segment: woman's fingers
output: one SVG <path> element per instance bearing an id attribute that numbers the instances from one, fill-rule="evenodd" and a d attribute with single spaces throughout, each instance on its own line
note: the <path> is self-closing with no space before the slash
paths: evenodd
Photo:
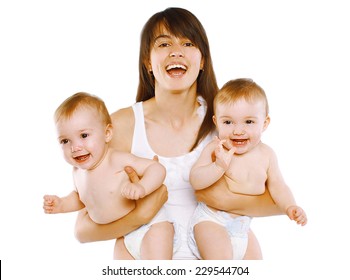
<path id="1" fill-rule="evenodd" d="M 129 178 L 132 183 L 136 183 L 139 182 L 140 179 L 135 171 L 132 167 L 128 166 L 127 165 L 124 169 L 127 174 Z"/>

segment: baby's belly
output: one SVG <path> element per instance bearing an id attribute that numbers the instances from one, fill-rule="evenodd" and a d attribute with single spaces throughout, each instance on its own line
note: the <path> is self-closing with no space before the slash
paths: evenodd
<path id="1" fill-rule="evenodd" d="M 135 201 L 125 198 L 121 195 L 121 191 L 129 181 L 128 177 L 124 171 L 100 178 L 98 182 L 91 182 L 85 192 L 82 192 L 81 198 L 85 205 L 89 215 L 94 222 L 100 224 L 106 224 L 117 220 L 126 215 L 135 208 Z"/>
<path id="2" fill-rule="evenodd" d="M 95 223 L 102 224 L 107 224 L 117 220 L 126 215 L 130 212 L 135 208 L 135 203 L 133 200 L 124 199 L 117 201 L 117 200 L 109 202 L 106 202 L 101 205 L 96 204 L 91 206 L 92 207 L 87 207 L 88 213 L 90 217 Z"/>
<path id="3" fill-rule="evenodd" d="M 234 180 L 231 178 L 225 175 L 224 177 L 227 184 L 228 189 L 232 192 L 234 193 L 248 195 L 260 195 L 264 193 L 266 189 L 265 184 L 265 182 L 257 181 L 242 181 Z"/>

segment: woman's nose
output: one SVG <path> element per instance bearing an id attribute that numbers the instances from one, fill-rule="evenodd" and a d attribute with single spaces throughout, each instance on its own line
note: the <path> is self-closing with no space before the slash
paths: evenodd
<path id="1" fill-rule="evenodd" d="M 183 57 L 184 55 L 182 48 L 183 47 L 178 44 L 174 44 L 171 48 L 170 55 L 170 57 Z"/>

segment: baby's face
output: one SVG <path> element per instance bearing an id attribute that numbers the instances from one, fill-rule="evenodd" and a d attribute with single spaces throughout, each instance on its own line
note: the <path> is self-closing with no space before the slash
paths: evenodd
<path id="1" fill-rule="evenodd" d="M 78 108 L 70 118 L 62 118 L 56 125 L 58 136 L 58 140 L 62 148 L 65 160 L 75 167 L 83 169 L 94 169 L 101 161 L 106 153 L 107 147 L 106 135 L 107 131 L 105 126 L 98 115 L 98 113 L 93 110 L 85 108 Z"/>
<path id="2" fill-rule="evenodd" d="M 225 104 L 216 104 L 216 113 L 214 117 L 214 121 L 217 127 L 220 139 L 226 139 L 227 148 L 235 147 L 236 149 L 235 154 L 242 154 L 248 152 L 258 145 L 261 141 L 261 136 L 263 132 L 267 127 L 269 123 L 269 118 L 266 114 L 266 109 L 264 101 L 247 102 L 245 99 L 241 99 L 233 103 Z"/>

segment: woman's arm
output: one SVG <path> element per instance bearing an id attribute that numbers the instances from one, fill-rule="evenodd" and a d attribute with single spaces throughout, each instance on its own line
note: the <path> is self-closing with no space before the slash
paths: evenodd
<path id="1" fill-rule="evenodd" d="M 108 224 L 95 224 L 90 218 L 85 209 L 81 210 L 78 215 L 75 227 L 75 235 L 79 242 L 85 243 L 90 242 L 114 239 L 119 238 L 138 228 L 142 225 L 147 223 L 152 219 L 167 200 L 167 190 L 164 185 L 149 195 L 141 199 L 136 201 L 136 207 L 130 213 L 116 221 Z"/>
<path id="2" fill-rule="evenodd" d="M 226 183 L 224 177 L 214 184 L 214 185 L 202 190 L 199 190 L 195 192 L 198 201 L 206 203 L 208 206 L 225 211 L 241 215 L 246 215 L 254 217 L 260 217 L 285 214 L 274 202 L 268 190 L 266 190 L 264 194 L 255 196 L 251 195 L 246 195 L 234 193 L 229 190 Z"/>

